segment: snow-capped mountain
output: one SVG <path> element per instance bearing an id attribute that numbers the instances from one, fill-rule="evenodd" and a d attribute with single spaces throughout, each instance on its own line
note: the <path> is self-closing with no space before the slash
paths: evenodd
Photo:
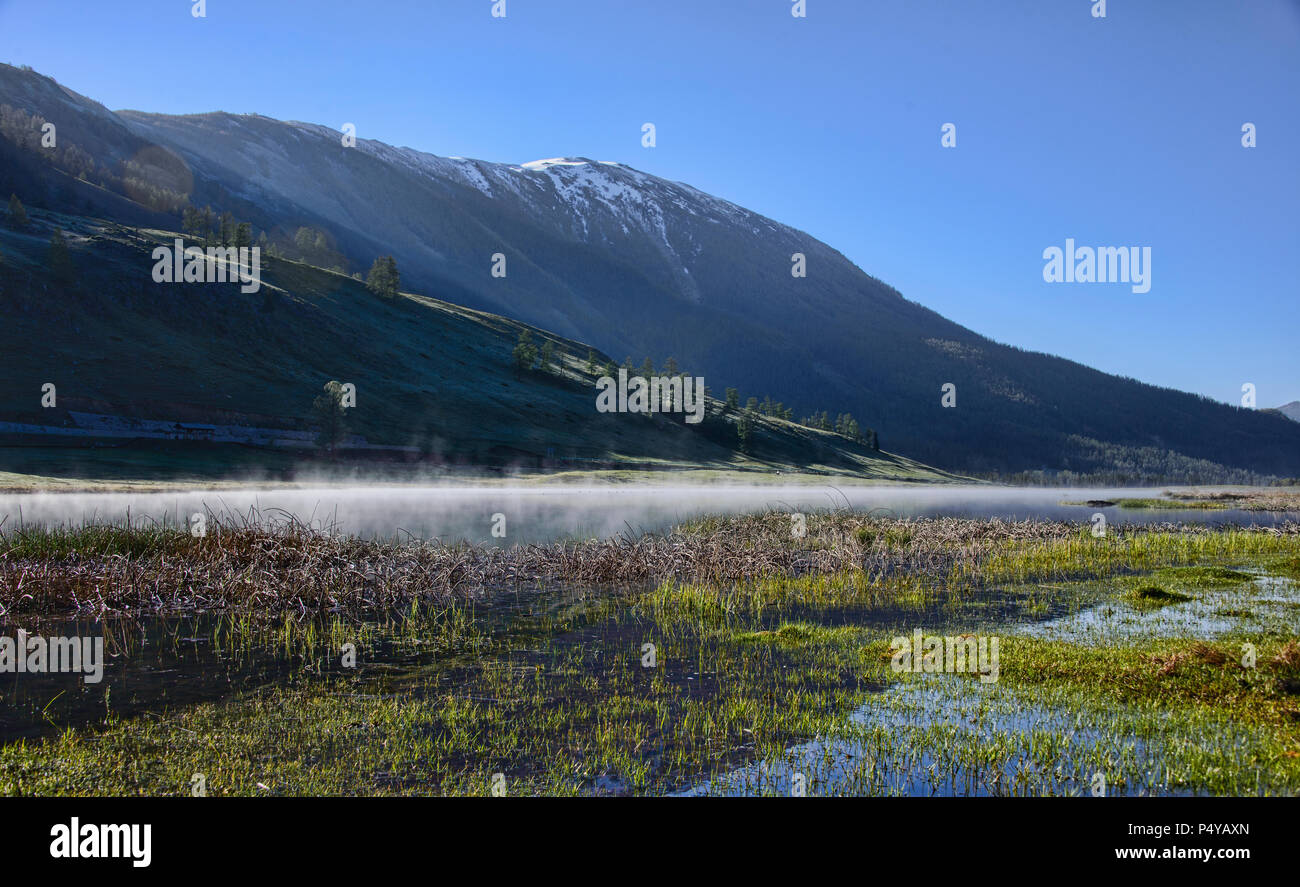
<path id="1" fill-rule="evenodd" d="M 112 112 L 34 72 L 0 65 L 0 104 L 23 111 L 0 146 L 0 188 L 23 192 L 23 200 L 178 229 L 179 210 L 161 211 L 155 192 L 231 213 L 275 237 L 308 225 L 325 231 L 353 270 L 365 271 L 379 254 L 396 256 L 405 289 L 520 320 L 635 361 L 673 357 L 718 393 L 732 385 L 748 396 L 784 401 L 800 417 L 814 411 L 847 412 L 881 433 L 882 446 L 943 467 L 964 470 L 1118 470 L 1123 477 L 1172 476 L 1214 466 L 1300 476 L 1300 429 L 1276 414 L 1242 411 L 1204 398 L 1104 374 L 1069 361 L 996 343 L 912 302 L 812 236 L 697 189 L 638 170 L 617 159 L 563 157 L 512 163 L 445 157 L 359 137 L 350 148 L 339 129 L 228 112 L 173 116 L 131 111 Z M 80 151 L 56 170 L 22 130 L 38 117 L 59 123 L 60 151 Z M 957 409 L 941 406 L 941 387 L 957 385 Z M 807 277 L 791 275 L 795 253 L 804 256 Z M 67 175 L 85 154 L 87 176 Z M 506 276 L 492 275 L 502 257 Z"/>

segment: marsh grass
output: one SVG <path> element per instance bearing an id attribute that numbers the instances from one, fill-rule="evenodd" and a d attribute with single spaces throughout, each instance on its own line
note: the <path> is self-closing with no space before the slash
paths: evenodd
<path id="1" fill-rule="evenodd" d="M 1168 498 L 1182 502 L 1191 502 L 1203 507 L 1220 506 L 1248 511 L 1269 512 L 1287 512 L 1300 511 L 1300 493 L 1274 489 L 1256 489 L 1237 491 L 1219 491 L 1208 493 L 1196 491 L 1167 491 L 1165 494 Z"/>
<path id="2" fill-rule="evenodd" d="M 160 555 L 184 555 L 194 550 L 188 535 L 162 525 L 125 526 L 103 525 L 88 525 L 75 529 L 62 527 L 17 529 L 6 533 L 0 527 L 0 557 L 33 560 L 117 557 L 139 558 Z"/>
<path id="3" fill-rule="evenodd" d="M 1277 558 L 1268 562 L 1267 567 L 1268 571 L 1274 574 L 1288 577 L 1294 580 L 1300 580 L 1300 555 L 1294 554 Z"/>
<path id="4" fill-rule="evenodd" d="M 180 529 L 154 525 L 0 529 L 0 618 L 80 615 L 96 617 L 235 612 L 306 618 L 322 613 L 375 614 L 408 607 L 413 602 L 485 599 L 506 592 L 576 583 L 620 588 L 672 581 L 684 584 L 776 583 L 761 595 L 782 594 L 780 583 L 810 577 L 853 577 L 854 594 L 890 580 L 889 594 L 910 593 L 893 581 L 904 576 L 960 594 L 994 586 L 1138 572 L 1160 566 L 1273 556 L 1293 558 L 1300 522 L 1273 528 L 1225 529 L 1172 525 L 1112 528 L 1103 539 L 1093 538 L 1084 526 L 1063 522 L 944 519 L 892 520 L 845 512 L 810 513 L 806 537 L 792 538 L 788 514 L 774 513 L 698 520 L 667 534 L 628 534 L 614 538 L 506 548 L 434 542 L 362 540 L 276 514 L 252 514 L 240 520 L 209 514 L 207 535 L 198 539 Z M 831 585 L 798 590 L 804 594 L 846 595 L 845 579 L 835 578 Z"/>
<path id="5" fill-rule="evenodd" d="M 1252 574 L 1238 570 L 1220 566 L 1201 566 L 1162 567 L 1154 572 L 1157 577 L 1200 586 L 1230 586 L 1248 582 L 1255 578 Z"/>
<path id="6" fill-rule="evenodd" d="M 1119 498 L 1116 503 L 1120 509 L 1141 510 L 1167 509 L 1172 510 L 1225 510 L 1233 507 L 1230 502 L 1186 499 L 1176 501 L 1156 498 Z"/>
<path id="7" fill-rule="evenodd" d="M 1117 507 L 1130 510 L 1237 510 L 1255 512 L 1284 513 L 1300 511 L 1300 494 L 1288 491 L 1267 489 L 1206 492 L 1192 491 L 1165 491 L 1162 497 L 1127 497 L 1114 500 L 1062 501 L 1061 505 L 1103 507 Z"/>
<path id="8" fill-rule="evenodd" d="M 108 711 L 106 724 L 0 745 L 0 792 L 11 794 L 186 794 L 192 773 L 205 773 L 211 794 L 488 794 L 495 772 L 505 775 L 508 794 L 653 794 L 722 786 L 759 765 L 770 775 L 804 767 L 815 793 L 1079 794 L 1100 771 L 1116 793 L 1295 793 L 1300 790 L 1300 647 L 1293 631 L 1251 636 L 1148 638 L 1099 646 L 1009 634 L 1002 639 L 1000 682 L 990 689 L 971 676 L 898 675 L 889 668 L 889 642 L 902 626 L 989 630 L 1077 606 L 1077 585 L 1117 599 L 1146 585 L 1178 593 L 1231 588 L 1273 564 L 1296 564 L 1300 539 L 1295 523 L 1276 528 L 1118 527 L 1099 540 L 1080 524 L 958 520 L 892 521 L 844 512 L 809 515 L 807 536 L 793 539 L 787 513 L 701 520 L 668 534 L 502 550 L 349 540 L 299 526 L 219 527 L 202 540 L 166 540 L 186 553 L 156 548 L 91 553 L 80 541 L 0 543 L 5 606 L 46 604 L 91 614 L 218 606 L 223 643 L 250 651 L 269 635 L 288 654 L 322 666 L 347 642 L 361 639 L 362 666 L 353 673 L 306 665 L 274 685 L 134 716 Z M 1258 667 L 1242 666 L 1240 644 L 1258 646 Z M 646 642 L 656 647 L 656 667 L 642 665 Z M 753 791 L 781 790 L 779 780 L 749 784 Z M 359 617 L 373 608 L 390 613 L 388 621 Z M 820 756 L 797 751 L 814 739 Z M 168 591 L 172 577 L 191 583 Z"/>
<path id="9" fill-rule="evenodd" d="M 0 747 L 0 791 L 11 794 L 185 794 L 191 773 L 203 772 L 213 794 L 489 794 L 494 772 L 506 776 L 508 794 L 659 794 L 716 782 L 713 793 L 755 764 L 807 773 L 812 793 L 1084 794 L 1094 773 L 1105 773 L 1110 793 L 1292 793 L 1300 789 L 1300 764 L 1292 754 L 1297 745 L 1295 679 L 1300 653 L 1295 641 L 1264 641 L 1258 670 L 1242 668 L 1235 642 L 1163 641 L 1098 651 L 1066 643 L 1009 637 L 1002 646 L 1001 681 L 991 688 L 961 676 L 945 677 L 940 697 L 922 705 L 915 695 L 932 677 L 889 673 L 887 633 L 802 623 L 661 641 L 657 669 L 641 668 L 638 643 L 652 625 L 618 620 L 596 626 L 586 642 L 529 649 L 453 669 L 425 669 L 403 681 L 341 677 L 263 689 L 223 704 L 205 703 L 155 717 L 116 718 L 100 732 L 68 731 L 44 741 Z M 799 755 L 797 743 L 821 736 L 818 756 Z"/>
<path id="10" fill-rule="evenodd" d="M 706 640 L 698 644 L 660 638 L 660 667 L 640 667 L 640 632 L 627 623 L 600 624 L 599 653 L 589 645 L 560 645 L 541 650 L 516 647 L 507 655 L 461 666 L 428 668 L 397 683 L 387 678 L 341 678 L 256 691 L 226 704 L 205 703 L 155 718 L 118 719 L 94 735 L 72 730 L 39 743 L 18 743 L 0 748 L 0 792 L 185 794 L 191 772 L 205 772 L 213 794 L 259 794 L 258 782 L 281 794 L 487 794 L 493 772 L 505 773 L 511 794 L 666 791 L 688 786 L 699 773 L 739 764 L 759 749 L 772 754 L 797 738 L 828 728 L 836 712 L 850 711 L 864 677 L 846 666 L 842 651 L 827 638 L 812 646 L 792 640 L 787 646 Z"/>

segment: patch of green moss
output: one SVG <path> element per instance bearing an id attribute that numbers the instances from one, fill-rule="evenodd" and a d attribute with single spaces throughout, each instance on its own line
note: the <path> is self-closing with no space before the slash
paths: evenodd
<path id="1" fill-rule="evenodd" d="M 1148 584 L 1140 586 L 1127 594 L 1127 598 L 1135 606 L 1141 608 L 1148 608 L 1164 606 L 1175 603 L 1185 602 L 1193 599 L 1192 597 L 1178 592 L 1166 589 L 1158 585 Z"/>
<path id="2" fill-rule="evenodd" d="M 905 528 L 888 526 L 884 527 L 863 526 L 854 530 L 854 536 L 858 542 L 864 545 L 872 545 L 879 541 L 888 546 L 906 546 L 914 539 L 911 531 Z"/>
<path id="3" fill-rule="evenodd" d="M 1199 585 L 1234 585 L 1250 581 L 1254 578 L 1251 574 L 1220 566 L 1180 566 L 1160 568 L 1155 575 L 1167 580 L 1184 582 Z"/>
<path id="4" fill-rule="evenodd" d="M 1154 498 L 1120 498 L 1117 505 L 1122 509 L 1143 510 L 1223 510 L 1229 508 L 1229 504 L 1223 502 L 1209 501 L 1181 500 L 1176 501 Z"/>

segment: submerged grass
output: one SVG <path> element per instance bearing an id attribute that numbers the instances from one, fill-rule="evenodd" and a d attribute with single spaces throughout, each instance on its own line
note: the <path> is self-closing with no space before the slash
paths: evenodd
<path id="1" fill-rule="evenodd" d="M 1236 641 L 1167 640 L 1101 650 L 1032 638 L 1003 638 L 1000 683 L 989 687 L 969 676 L 895 675 L 888 669 L 889 632 L 803 621 L 714 632 L 702 637 L 660 635 L 652 624 L 615 618 L 582 644 L 558 643 L 538 652 L 522 649 L 463 668 L 425 668 L 401 684 L 357 676 L 263 689 L 223 703 L 204 703 L 154 717 L 114 718 L 99 730 L 69 730 L 49 739 L 0 747 L 0 792 L 11 794 L 187 794 L 194 773 L 203 773 L 211 794 L 489 794 L 498 773 L 508 794 L 664 793 L 709 783 L 711 793 L 756 763 L 809 774 L 811 793 L 914 793 L 925 790 L 983 794 L 1085 793 L 1100 772 L 1112 793 L 1294 793 L 1300 790 L 1300 709 L 1296 694 L 1300 653 L 1295 638 L 1259 641 L 1259 667 L 1244 668 Z M 943 677 L 940 696 L 921 711 L 915 696 Z M 797 744 L 817 736 L 823 747 L 812 762 L 800 757 Z M 656 667 L 643 667 L 641 641 L 658 640 Z"/>
<path id="2" fill-rule="evenodd" d="M 1230 503 L 1223 501 L 1195 500 L 1173 500 L 1154 498 L 1119 498 L 1116 503 L 1121 509 L 1142 510 L 1167 509 L 1172 510 L 1225 510 L 1233 507 Z"/>

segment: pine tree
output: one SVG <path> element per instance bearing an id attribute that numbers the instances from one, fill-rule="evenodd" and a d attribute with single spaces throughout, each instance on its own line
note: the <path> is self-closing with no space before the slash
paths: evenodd
<path id="1" fill-rule="evenodd" d="M 739 417 L 737 421 L 737 431 L 739 447 L 742 452 L 749 453 L 754 424 L 753 411 L 747 408 Z"/>
<path id="2" fill-rule="evenodd" d="M 586 372 L 591 375 L 595 375 L 597 372 L 596 355 L 594 349 L 589 349 L 586 364 Z"/>
<path id="3" fill-rule="evenodd" d="M 400 286 L 400 276 L 395 258 L 390 255 L 386 261 L 388 277 L 391 281 L 391 291 L 394 297 L 398 294 Z"/>
<path id="4" fill-rule="evenodd" d="M 200 233 L 204 240 L 206 245 L 210 245 L 213 232 L 213 212 L 210 206 L 205 206 L 200 214 Z"/>
<path id="5" fill-rule="evenodd" d="M 539 361 L 539 368 L 544 372 L 552 372 L 552 367 L 555 363 L 555 350 L 554 345 L 548 338 L 543 344 L 540 352 Z M 558 373 L 558 366 L 556 370 Z"/>
<path id="6" fill-rule="evenodd" d="M 248 248 L 252 246 L 252 233 L 251 224 L 247 222 L 241 222 L 236 226 L 233 237 L 233 245 L 237 248 Z"/>
<path id="7" fill-rule="evenodd" d="M 522 330 L 518 342 L 512 353 L 512 362 L 516 371 L 531 369 L 536 360 L 538 355 L 536 346 L 532 344 L 531 333 L 527 330 Z"/>
<path id="8" fill-rule="evenodd" d="M 367 277 L 367 287 L 373 292 L 383 298 L 392 299 L 398 295 L 400 283 L 400 278 L 394 257 L 390 256 L 377 257 Z"/>
<path id="9" fill-rule="evenodd" d="M 860 429 L 858 424 L 849 413 L 844 413 L 837 417 L 835 430 L 840 434 L 854 441 L 860 441 L 861 437 Z"/>
<path id="10" fill-rule="evenodd" d="M 182 232 L 186 235 L 193 238 L 197 238 L 201 235 L 202 216 L 199 210 L 192 206 L 187 206 L 183 209 L 182 216 Z"/>
<path id="11" fill-rule="evenodd" d="M 725 404 L 728 409 L 737 409 L 739 406 L 739 399 L 738 390 L 733 387 L 725 388 Z"/>

